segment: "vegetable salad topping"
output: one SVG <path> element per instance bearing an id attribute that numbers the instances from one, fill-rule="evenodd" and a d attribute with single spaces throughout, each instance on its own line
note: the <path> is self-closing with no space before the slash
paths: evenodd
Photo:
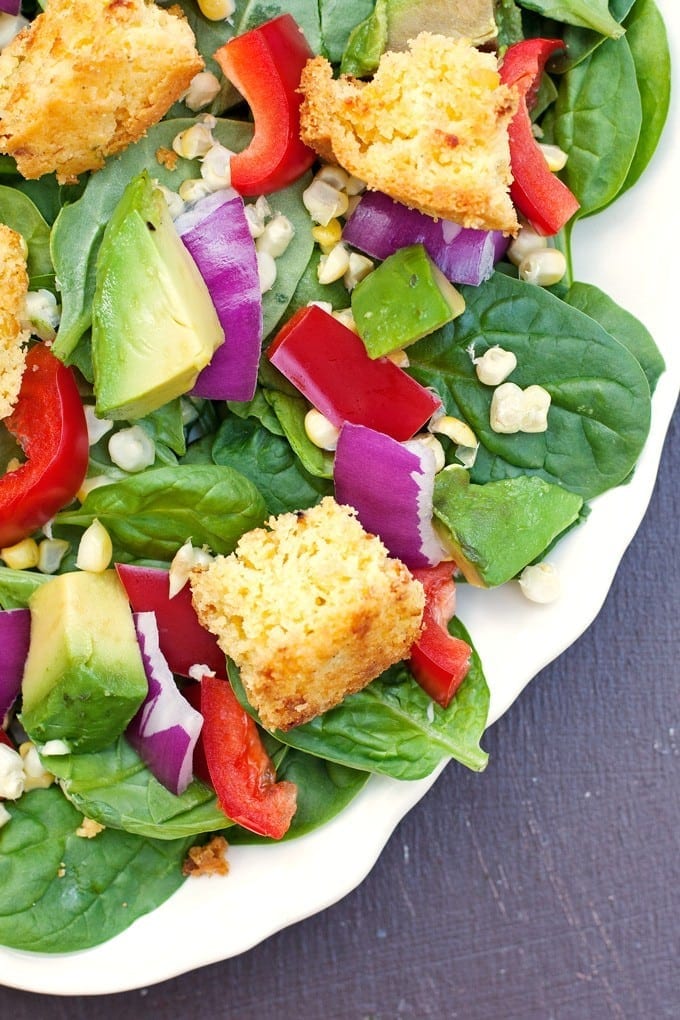
<path id="1" fill-rule="evenodd" d="M 662 356 L 644 326 L 592 285 L 572 279 L 569 239 L 576 220 L 604 208 L 638 180 L 655 150 L 669 104 L 668 46 L 654 0 L 612 5 L 526 1 L 439 6 L 391 0 L 299 5 L 183 0 L 167 10 L 150 0 L 51 0 L 44 10 L 7 0 L 0 16 L 0 881 L 0 944 L 36 952 L 72 952 L 106 940 L 165 901 L 189 875 L 226 874 L 225 845 L 299 837 L 337 816 L 375 773 L 406 780 L 427 777 L 448 757 L 481 771 L 489 698 L 483 663 L 456 610 L 459 587 L 513 585 L 535 604 L 559 599 L 560 582 L 548 552 L 567 530 L 587 525 L 589 501 L 629 478 L 646 441 Z M 640 45 L 640 18 L 655 45 Z"/>

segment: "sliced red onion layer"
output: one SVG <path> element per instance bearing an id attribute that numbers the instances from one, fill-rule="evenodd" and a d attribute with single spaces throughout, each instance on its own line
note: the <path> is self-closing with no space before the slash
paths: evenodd
<path id="1" fill-rule="evenodd" d="M 0 612 L 0 723 L 13 704 L 20 692 L 24 666 L 28 652 L 30 637 L 30 611 L 26 609 L 13 609 Z"/>
<path id="2" fill-rule="evenodd" d="M 334 464 L 335 495 L 338 502 L 355 507 L 360 521 L 365 530 L 379 536 L 390 553 L 411 568 L 437 565 L 447 554 L 433 529 L 433 489 L 435 473 L 435 458 L 431 450 L 418 440 L 399 442 L 386 435 L 363 426 L 346 423 L 341 429 Z"/>
<path id="3" fill-rule="evenodd" d="M 252 399 L 255 391 L 263 331 L 262 302 L 255 247 L 248 225 L 241 196 L 230 188 L 206 196 L 175 220 L 175 227 L 195 262 L 209 290 L 225 335 L 225 342 L 216 351 L 210 363 L 199 375 L 192 394 L 211 399 L 245 401 Z"/>
<path id="4" fill-rule="evenodd" d="M 8 14 L 15 17 L 19 15 L 21 10 L 21 0 L 0 0 L 0 13 Z"/>
<path id="5" fill-rule="evenodd" d="M 370 191 L 365 193 L 347 222 L 343 231 L 343 240 L 371 257 L 383 260 L 401 248 L 418 243 L 423 244 L 428 253 L 438 267 L 451 282 L 478 286 L 491 275 L 494 265 L 503 255 L 509 242 L 499 231 L 487 231 L 465 228 L 446 220 L 436 220 L 417 210 L 410 209 L 379 192 Z"/>
<path id="6" fill-rule="evenodd" d="M 135 626 L 149 687 L 148 695 L 126 730 L 126 737 L 160 783 L 173 793 L 179 795 L 185 791 L 193 777 L 193 755 L 203 722 L 202 717 L 180 693 L 165 658 L 160 651 L 158 630 L 154 612 L 134 614 Z"/>

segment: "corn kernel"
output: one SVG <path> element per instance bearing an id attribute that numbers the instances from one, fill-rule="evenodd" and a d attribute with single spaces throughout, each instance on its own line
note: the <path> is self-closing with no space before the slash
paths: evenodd
<path id="1" fill-rule="evenodd" d="M 323 450 L 332 451 L 336 449 L 340 430 L 321 413 L 316 408 L 311 408 L 307 413 L 304 420 L 304 426 L 307 436 L 314 445 Z"/>
<path id="2" fill-rule="evenodd" d="M 333 247 L 341 240 L 342 234 L 342 227 L 340 222 L 337 218 L 333 218 L 324 226 L 318 225 L 312 229 L 312 237 L 320 245 L 323 254 L 329 254 Z"/>
<path id="3" fill-rule="evenodd" d="M 564 168 L 567 162 L 568 156 L 559 146 L 553 144 L 539 143 L 539 147 L 545 159 L 549 169 L 553 172 L 557 172 Z"/>
<path id="4" fill-rule="evenodd" d="M 76 561 L 76 567 L 82 570 L 95 573 L 101 573 L 107 569 L 112 559 L 113 551 L 111 539 L 108 532 L 96 517 L 92 523 L 85 531 L 80 539 Z"/>
<path id="5" fill-rule="evenodd" d="M 519 264 L 519 276 L 527 283 L 545 287 L 556 284 L 564 277 L 567 268 L 566 259 L 562 252 L 554 248 L 547 248 L 527 254 Z"/>
<path id="6" fill-rule="evenodd" d="M 327 255 L 322 255 L 319 263 L 317 272 L 319 283 L 326 285 L 335 282 L 343 277 L 349 268 L 349 253 L 343 242 L 338 242 Z"/>
<path id="7" fill-rule="evenodd" d="M 12 546 L 4 548 L 0 550 L 0 556 L 10 569 L 23 570 L 30 569 L 37 566 L 39 559 L 39 555 L 38 546 L 35 540 L 31 538 L 27 538 Z"/>
<path id="8" fill-rule="evenodd" d="M 443 415 L 431 421 L 430 430 L 432 433 L 444 435 L 458 445 L 465 447 L 473 448 L 478 445 L 477 438 L 467 423 L 458 418 L 447 415 Z"/>
<path id="9" fill-rule="evenodd" d="M 50 574 L 56 573 L 63 559 L 70 547 L 68 542 L 64 540 L 46 538 L 38 545 L 39 556 L 37 564 L 37 568 L 41 573 Z"/>
<path id="10" fill-rule="evenodd" d="M 180 548 L 174 556 L 169 569 L 169 597 L 173 598 L 182 590 L 188 581 L 191 570 L 195 567 L 209 565 L 214 559 L 205 548 L 194 548 L 189 538 Z"/>
<path id="11" fill-rule="evenodd" d="M 547 562 L 526 566 L 519 577 L 519 584 L 522 592 L 527 599 L 536 603 L 547 604 L 556 600 L 561 592 L 560 578 L 555 567 Z"/>
<path id="12" fill-rule="evenodd" d="M 214 21 L 226 20 L 234 14 L 235 8 L 235 4 L 234 0 L 198 0 L 198 5 L 203 16 L 209 20 Z"/>

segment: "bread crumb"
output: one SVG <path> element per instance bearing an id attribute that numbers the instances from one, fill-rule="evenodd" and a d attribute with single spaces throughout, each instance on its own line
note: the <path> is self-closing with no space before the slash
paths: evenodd
<path id="1" fill-rule="evenodd" d="M 0 52 L 0 151 L 14 157 L 20 174 L 32 180 L 54 170 L 60 183 L 76 182 L 79 174 L 102 167 L 107 156 L 117 153 L 139 138 L 166 113 L 205 64 L 196 49 L 194 34 L 179 8 L 168 11 L 147 0 L 50 0 L 47 9 Z"/>
<path id="2" fill-rule="evenodd" d="M 83 838 L 92 839 L 105 829 L 104 825 L 94 820 L 84 816 L 81 826 L 76 831 L 76 835 Z"/>
<path id="3" fill-rule="evenodd" d="M 248 697 L 265 728 L 286 730 L 315 717 L 361 689 L 391 665 L 407 657 L 420 632 L 424 602 L 423 587 L 400 561 L 390 558 L 380 539 L 364 531 L 353 508 L 341 505 L 327 496 L 314 509 L 272 517 L 265 528 L 254 529 L 242 536 L 233 555 L 217 557 L 209 566 L 195 568 L 190 575 L 193 602 L 202 625 L 216 635 L 220 646 L 237 664 Z"/>
<path id="4" fill-rule="evenodd" d="M 159 147 L 155 154 L 157 162 L 162 166 L 169 171 L 175 171 L 179 157 L 177 153 L 173 150 L 166 147 Z"/>
<path id="5" fill-rule="evenodd" d="M 29 281 L 26 263 L 25 246 L 22 236 L 4 224 L 0 223 L 0 421 L 11 413 L 18 397 L 25 365 L 25 346 L 31 335 L 22 326 Z"/>
<path id="6" fill-rule="evenodd" d="M 300 88 L 304 98 L 301 109 L 301 136 L 324 160 L 338 164 L 372 188 L 436 218 L 441 217 L 471 228 L 517 233 L 518 221 L 509 193 L 511 180 L 508 126 L 518 104 L 515 90 L 501 83 L 496 55 L 476 49 L 469 41 L 423 32 L 410 42 L 408 52 L 385 52 L 373 79 L 365 82 L 346 76 L 334 79 L 330 63 L 321 56 L 310 60 L 303 71 Z"/>
<path id="7" fill-rule="evenodd" d="M 218 835 L 211 838 L 209 842 L 203 845 L 194 846 L 189 849 L 188 855 L 183 864 L 182 871 L 183 875 L 191 877 L 202 877 L 208 875 L 226 875 L 229 871 L 229 865 L 225 855 L 228 849 L 227 839 Z"/>

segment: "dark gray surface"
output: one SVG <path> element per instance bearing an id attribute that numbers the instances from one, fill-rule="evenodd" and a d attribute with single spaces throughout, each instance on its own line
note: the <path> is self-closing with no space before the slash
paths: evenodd
<path id="1" fill-rule="evenodd" d="M 76 1020 L 97 1017 L 204 1018 L 320 1020 L 655 1020 L 680 1017 L 680 786 L 678 512 L 680 422 L 676 413 L 649 512 L 621 566 L 604 610 L 581 640 L 537 678 L 486 738 L 492 764 L 482 776 L 451 765 L 431 792 L 400 825 L 367 881 L 338 905 L 279 934 L 243 956 L 147 989 L 98 999 L 59 999 L 0 988 L 0 1015 L 15 1020 Z M 191 940 L 188 927 L 176 938 Z"/>

